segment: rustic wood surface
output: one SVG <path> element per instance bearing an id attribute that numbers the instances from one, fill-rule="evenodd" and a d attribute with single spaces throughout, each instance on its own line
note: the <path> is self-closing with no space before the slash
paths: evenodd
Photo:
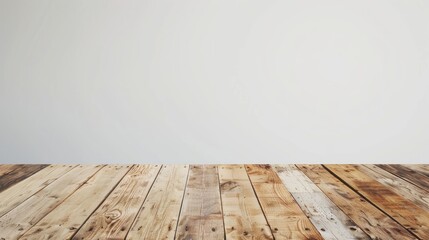
<path id="1" fill-rule="evenodd" d="M 4 171 L 0 171 L 0 191 L 2 191 L 10 187 L 24 179 L 30 176 L 36 172 L 46 167 L 48 165 L 17 165 L 7 166 L 7 164 Z"/>
<path id="2" fill-rule="evenodd" d="M 219 165 L 219 173 L 221 196 L 223 208 L 225 231 L 226 239 L 273 239 L 272 233 L 268 225 L 267 221 L 259 204 L 257 196 L 255 194 L 245 168 L 244 165 Z"/>
<path id="3" fill-rule="evenodd" d="M 368 236 L 345 214 L 303 173 L 294 166 L 292 165 L 277 165 L 276 169 L 285 186 L 291 193 L 300 206 L 320 232 L 325 239 L 368 239 Z"/>
<path id="4" fill-rule="evenodd" d="M 427 191 L 429 191 L 429 177 L 425 174 L 419 171 L 415 171 L 415 170 L 408 168 L 410 167 L 394 164 L 392 165 L 376 165 L 379 167 L 410 182 L 411 183 Z"/>
<path id="5" fill-rule="evenodd" d="M 0 240 L 21 239 L 187 239 L 359 239 L 429 239 L 429 165 L 214 165 L 7 165 L 0 165 Z"/>
<path id="6" fill-rule="evenodd" d="M 320 165 L 298 165 L 299 169 L 311 179 L 326 195 L 338 207 L 367 234 L 373 239 L 393 239 L 397 238 L 404 239 L 414 239 L 414 236 L 398 223 L 386 215 L 368 201 L 346 186 L 341 181 L 331 174 L 324 168 Z M 354 231 L 356 229 L 352 228 L 350 229 Z"/>
<path id="7" fill-rule="evenodd" d="M 260 204 L 269 224 L 273 230 L 273 234 L 276 239 L 322 239 L 320 234 L 299 206 L 285 186 L 282 184 L 281 180 L 273 168 L 269 165 L 247 165 L 247 170 L 256 194 L 259 200 Z"/>
<path id="8" fill-rule="evenodd" d="M 429 212 L 417 206 L 410 200 L 406 198 L 406 196 L 399 195 L 390 188 L 382 184 L 359 170 L 356 166 L 334 165 L 328 165 L 327 168 L 334 174 L 343 180 L 346 184 L 352 188 L 385 212 L 392 218 L 398 222 L 418 237 L 422 239 L 429 239 Z"/>
<path id="9" fill-rule="evenodd" d="M 145 202 L 144 202 L 140 212 L 136 217 L 135 222 L 128 235 L 127 239 L 173 239 L 175 233 L 186 183 L 189 167 L 186 165 L 168 165 L 163 166 L 150 191 Z"/>
<path id="10" fill-rule="evenodd" d="M 187 186 L 180 215 L 180 218 L 176 234 L 176 239 L 222 239 L 224 235 L 224 229 L 220 193 L 218 173 L 216 165 L 195 165 L 190 167 Z"/>
<path id="11" fill-rule="evenodd" d="M 159 171 L 159 166 L 147 165 L 135 165 L 119 183 L 119 184 L 100 206 L 83 225 L 73 238 L 74 239 L 120 239 L 125 237 L 131 226 L 155 178 L 155 177 Z"/>

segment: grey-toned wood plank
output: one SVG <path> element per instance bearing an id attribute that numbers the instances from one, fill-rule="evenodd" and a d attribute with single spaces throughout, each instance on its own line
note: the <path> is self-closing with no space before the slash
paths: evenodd
<path id="1" fill-rule="evenodd" d="M 289 190 L 295 199 L 325 239 L 369 239 L 369 235 L 368 237 L 357 224 L 346 215 L 302 172 L 293 165 L 275 165 L 275 168 L 287 189 Z"/>

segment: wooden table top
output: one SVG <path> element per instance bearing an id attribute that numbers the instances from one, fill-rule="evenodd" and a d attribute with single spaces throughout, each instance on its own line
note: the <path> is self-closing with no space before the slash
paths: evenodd
<path id="1" fill-rule="evenodd" d="M 0 239 L 150 239 L 364 239 L 429 239 L 429 165 L 265 165 L 0 165 Z"/>

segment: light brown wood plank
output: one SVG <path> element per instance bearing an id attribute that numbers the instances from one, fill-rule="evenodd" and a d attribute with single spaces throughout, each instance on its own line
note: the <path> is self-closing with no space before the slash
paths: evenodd
<path id="1" fill-rule="evenodd" d="M 72 239 L 124 239 L 134 220 L 152 184 L 158 173 L 161 166 L 159 165 L 134 165 L 117 186 L 94 213 L 89 218 Z"/>
<path id="2" fill-rule="evenodd" d="M 219 165 L 218 168 L 221 187 L 221 195 L 225 227 L 226 239 L 274 239 L 257 198 L 254 192 L 246 171 L 244 165 Z"/>
<path id="3" fill-rule="evenodd" d="M 327 168 L 334 174 L 344 181 L 351 187 L 362 195 L 386 213 L 419 238 L 424 239 L 429 239 L 429 213 L 425 210 L 419 207 L 409 200 L 399 195 L 390 189 L 357 169 L 356 166 L 350 165 L 326 165 Z"/>
<path id="4" fill-rule="evenodd" d="M 252 184 L 261 206 L 275 239 L 323 239 L 320 234 L 298 205 L 292 196 L 288 191 L 277 174 L 270 165 L 245 165 Z"/>
<path id="5" fill-rule="evenodd" d="M 274 165 L 283 183 L 312 222 L 317 228 L 321 234 L 325 239 L 368 239 L 369 237 L 346 215 L 302 172 L 293 165 Z"/>
<path id="6" fill-rule="evenodd" d="M 20 165 L 12 166 L 13 170 L 6 173 L 0 177 L 0 192 L 10 187 L 28 177 L 42 169 L 48 166 L 49 165 L 37 164 L 32 164 L 30 165 Z"/>
<path id="7" fill-rule="evenodd" d="M 94 174 L 102 167 L 100 166 L 78 166 L 67 173 L 56 181 L 46 187 L 29 198 L 21 204 L 4 215 L 0 219 L 0 238 L 11 239 L 15 239 L 19 237 L 55 208 Z"/>
<path id="8" fill-rule="evenodd" d="M 54 181 L 62 176 L 76 166 L 68 165 L 51 165 L 43 169 L 0 193 L 0 217 L 2 216 L 23 202 L 31 196 L 47 186 Z"/>
<path id="9" fill-rule="evenodd" d="M 356 167 L 361 171 L 384 185 L 390 187 L 393 191 L 402 196 L 410 200 L 420 207 L 424 208 L 429 212 L 429 193 L 422 189 L 397 176 L 390 173 L 374 165 L 357 165 Z"/>
<path id="10" fill-rule="evenodd" d="M 130 165 L 109 165 L 104 167 L 93 176 L 82 186 L 77 190 L 56 208 L 35 225 L 20 238 L 24 240 L 40 239 L 70 239 L 91 214 L 106 197 L 128 171 L 130 169 Z"/>
<path id="11" fill-rule="evenodd" d="M 320 165 L 297 165 L 299 169 L 311 179 L 331 200 L 338 207 L 347 215 L 363 230 L 373 239 L 415 239 L 415 237 L 399 224 L 359 195 L 339 180 Z"/>
<path id="12" fill-rule="evenodd" d="M 138 215 L 130 231 L 127 236 L 127 239 L 139 240 L 140 239 L 149 239 L 153 240 L 160 239 L 174 239 L 177 223 L 179 218 L 179 214 L 183 198 L 189 169 L 189 165 L 165 165 L 161 170 Z"/>
<path id="13" fill-rule="evenodd" d="M 1 164 L 0 167 L 0 178 L 4 175 L 15 170 L 16 169 L 18 169 L 22 167 L 23 166 L 25 165 L 22 164 Z"/>
<path id="14" fill-rule="evenodd" d="M 179 222 L 176 233 L 176 239 L 223 239 L 224 235 L 224 231 L 222 211 L 219 184 L 218 173 L 216 165 L 192 165 L 190 167 L 189 174 L 182 206 L 180 216 Z"/>
<path id="15" fill-rule="evenodd" d="M 395 164 L 387 165 L 378 164 L 377 166 L 393 174 L 402 178 L 419 187 L 427 191 L 429 191 L 429 177 L 419 172 L 417 172 L 407 167 L 400 165 Z"/>
<path id="16" fill-rule="evenodd" d="M 239 165 L 233 164 L 235 165 L 218 165 L 219 177 L 221 179 L 229 180 L 233 179 L 237 181 L 238 180 L 249 181 L 249 178 L 246 171 L 244 167 L 244 165 Z M 221 167 L 221 171 L 220 169 Z"/>

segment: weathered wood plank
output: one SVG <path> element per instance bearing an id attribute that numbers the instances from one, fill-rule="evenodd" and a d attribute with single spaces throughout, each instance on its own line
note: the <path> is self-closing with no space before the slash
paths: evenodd
<path id="1" fill-rule="evenodd" d="M 331 172 L 344 181 L 351 187 L 362 195 L 386 213 L 419 238 L 424 239 L 429 239 L 429 213 L 416 205 L 411 201 L 399 195 L 392 190 L 357 169 L 356 166 L 350 165 L 325 165 Z"/>
<path id="2" fill-rule="evenodd" d="M 49 165 L 37 164 L 29 164 L 27 165 L 18 165 L 11 167 L 13 170 L 6 173 L 0 177 L 0 192 L 10 187 L 28 177 L 42 169 L 48 166 Z"/>
<path id="3" fill-rule="evenodd" d="M 417 172 L 404 166 L 395 164 L 387 165 L 378 164 L 377 166 L 393 174 L 402 178 L 419 187 L 427 191 L 429 191 L 429 177 L 419 172 Z"/>
<path id="4" fill-rule="evenodd" d="M 20 239 L 25 240 L 40 239 L 70 239 L 90 215 L 107 196 L 110 192 L 127 172 L 130 168 L 130 165 L 109 165 L 104 167 L 94 175 L 83 185 L 70 196 L 60 205 L 48 214 L 28 231 Z"/>
<path id="5" fill-rule="evenodd" d="M 79 166 L 71 170 L 54 182 L 33 195 L 21 204 L 4 215 L 0 219 L 0 238 L 11 239 L 16 239 L 22 235 L 47 214 L 55 208 L 62 202 L 102 167 L 100 166 L 95 166 Z"/>
<path id="6" fill-rule="evenodd" d="M 324 239 L 368 239 L 369 237 L 346 215 L 302 172 L 297 169 L 294 165 L 275 165 L 275 169 L 279 175 L 283 183 L 295 199 L 312 222 L 317 227 Z"/>
<path id="7" fill-rule="evenodd" d="M 39 191 L 47 186 L 54 181 L 62 176 L 76 166 L 68 165 L 51 165 L 43 169 L 0 193 L 0 217 L 2 216 L 23 202 L 28 198 Z"/>
<path id="8" fill-rule="evenodd" d="M 23 166 L 25 165 L 22 164 L 1 164 L 0 167 L 0 178 L 4 175 L 15 170 L 16 169 L 18 169 L 22 167 Z"/>
<path id="9" fill-rule="evenodd" d="M 429 193 L 422 189 L 397 176 L 390 173 L 374 165 L 357 165 L 356 167 L 361 171 L 386 186 L 390 187 L 393 191 L 402 196 L 412 201 L 417 205 L 429 211 Z"/>
<path id="10" fill-rule="evenodd" d="M 338 207 L 347 215 L 364 231 L 373 239 L 414 239 L 416 238 L 403 227 L 359 195 L 339 180 L 320 165 L 297 165 L 299 169 L 311 179 L 331 200 Z"/>
<path id="11" fill-rule="evenodd" d="M 127 239 L 132 239 L 136 240 L 141 239 L 174 239 L 181 206 L 185 190 L 189 167 L 188 165 L 165 165 L 161 170 L 159 175 L 155 181 L 130 231 L 127 236 Z"/>
<path id="12" fill-rule="evenodd" d="M 134 165 L 115 188 L 112 192 L 83 225 L 73 238 L 74 239 L 124 239 L 136 216 L 160 169 L 160 165 Z"/>
<path id="13" fill-rule="evenodd" d="M 275 239 L 323 239 L 320 234 L 298 205 L 292 196 L 288 191 L 277 174 L 270 165 L 245 165 L 250 179 L 261 206 Z"/>
<path id="14" fill-rule="evenodd" d="M 219 183 L 217 167 L 214 165 L 192 165 L 190 168 L 185 194 L 180 214 L 179 222 L 176 233 L 176 239 L 223 239 L 224 235 L 224 231 L 222 211 L 220 195 Z"/>
<path id="15" fill-rule="evenodd" d="M 223 209 L 226 239 L 273 239 L 272 233 L 269 227 L 257 198 L 254 192 L 246 171 L 243 165 L 219 165 L 218 168 L 221 187 L 221 196 Z"/>
<path id="16" fill-rule="evenodd" d="M 420 172 L 420 173 L 425 175 L 429 177 L 429 164 L 401 164 L 401 165 L 418 172 Z"/>

